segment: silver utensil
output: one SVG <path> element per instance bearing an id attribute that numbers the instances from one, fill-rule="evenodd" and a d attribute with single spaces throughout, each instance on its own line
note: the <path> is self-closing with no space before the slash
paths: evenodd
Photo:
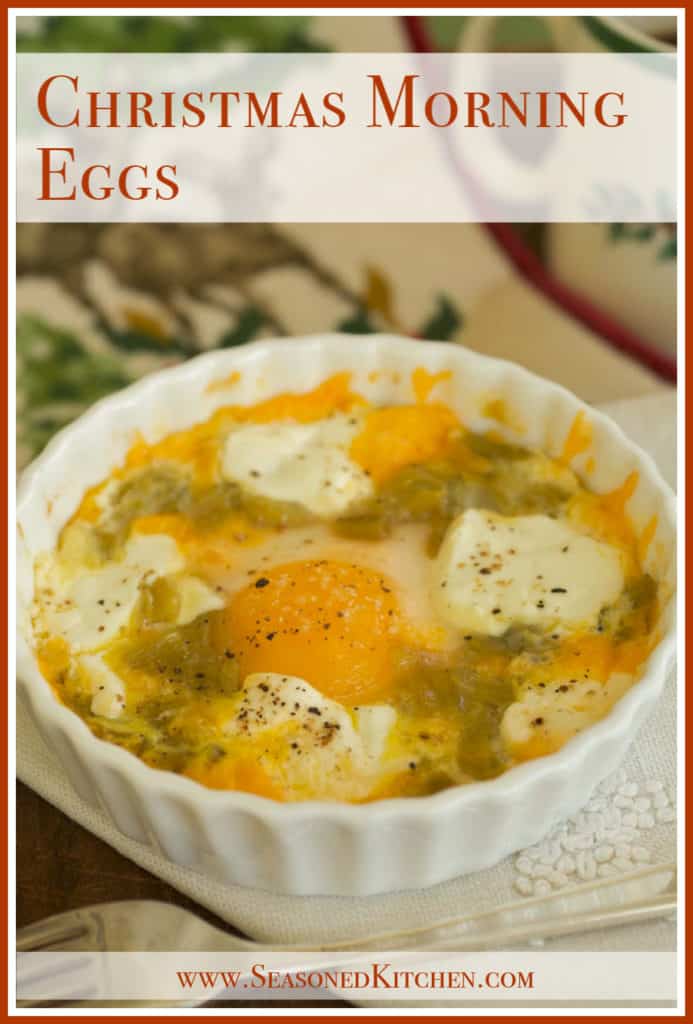
<path id="1" fill-rule="evenodd" d="M 122 952 L 256 952 L 305 953 L 385 951 L 453 951 L 457 952 L 507 949 L 599 928 L 630 924 L 671 914 L 676 910 L 676 866 L 672 863 L 648 866 L 630 873 L 580 884 L 539 897 L 523 899 L 480 913 L 452 917 L 416 928 L 383 932 L 326 944 L 274 945 L 252 941 L 224 931 L 176 905 L 153 901 L 121 901 L 96 905 L 57 915 L 22 929 L 17 933 L 17 953 L 60 951 L 77 953 Z M 69 958 L 73 966 L 64 973 L 54 999 L 70 1000 L 70 993 L 85 993 L 89 958 Z M 33 957 L 19 957 L 17 978 L 19 998 L 41 979 L 31 964 Z M 306 968 L 306 960 L 297 960 L 296 967 Z M 23 999 L 21 1005 L 33 1005 Z"/>

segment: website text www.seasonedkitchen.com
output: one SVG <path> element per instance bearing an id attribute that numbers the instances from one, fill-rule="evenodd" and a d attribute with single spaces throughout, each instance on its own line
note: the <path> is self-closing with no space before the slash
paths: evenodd
<path id="1" fill-rule="evenodd" d="M 535 971 L 527 971 L 496 969 L 482 971 L 458 969 L 404 969 L 386 961 L 362 965 L 357 968 L 320 969 L 291 971 L 272 969 L 261 963 L 253 964 L 247 971 L 237 970 L 183 970 L 175 972 L 181 989 L 192 993 L 204 990 L 217 994 L 222 990 L 233 992 L 312 990 L 396 990 L 433 991 L 535 989 Z"/>

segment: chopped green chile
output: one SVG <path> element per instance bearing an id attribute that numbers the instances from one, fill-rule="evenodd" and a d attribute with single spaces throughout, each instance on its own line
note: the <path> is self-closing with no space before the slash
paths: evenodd
<path id="1" fill-rule="evenodd" d="M 135 646 L 131 644 L 124 648 L 124 657 L 129 667 L 149 675 L 157 680 L 160 690 L 174 695 L 179 692 L 185 695 L 191 691 L 230 695 L 240 688 L 239 670 L 232 651 L 217 652 L 211 640 L 210 634 L 214 624 L 215 612 L 200 616 L 189 625 L 163 630 L 156 628 L 142 631 Z"/>
<path id="2" fill-rule="evenodd" d="M 598 631 L 611 633 L 617 641 L 623 642 L 652 630 L 656 616 L 658 595 L 656 582 L 649 574 L 643 574 L 627 580 L 619 600 L 609 607 L 602 610 L 599 620 Z"/>
<path id="3" fill-rule="evenodd" d="M 490 460 L 512 461 L 525 459 L 531 454 L 528 448 L 493 439 L 487 434 L 470 432 L 465 439 L 467 445 L 474 453 Z"/>
<path id="4" fill-rule="evenodd" d="M 507 766 L 507 757 L 504 753 L 500 739 L 500 724 L 503 713 L 515 698 L 515 690 L 509 675 L 496 675 L 486 670 L 483 665 L 484 649 L 493 654 L 497 653 L 497 647 L 491 638 L 478 637 L 474 646 L 466 645 L 459 653 L 457 666 L 441 668 L 421 663 L 411 666 L 399 681 L 393 703 L 401 711 L 410 716 L 439 715 L 447 720 L 454 720 L 458 735 L 458 768 L 471 779 L 491 778 L 501 773 Z M 440 779 L 437 788 L 424 790 L 432 793 L 454 783 L 450 780 L 444 785 Z"/>
<path id="5" fill-rule="evenodd" d="M 554 516 L 559 515 L 572 491 L 555 483 L 528 481 L 522 473 L 515 471 L 514 463 L 531 458 L 532 452 L 488 441 L 488 446 L 482 446 L 485 452 L 503 452 L 503 461 L 491 463 L 475 472 L 460 469 L 453 460 L 407 467 L 379 488 L 376 495 L 334 522 L 333 529 L 341 536 L 375 541 L 388 536 L 397 524 L 409 522 L 431 523 L 429 554 L 435 554 L 450 523 L 463 511 L 473 508 L 482 508 L 508 515 L 540 513 Z"/>

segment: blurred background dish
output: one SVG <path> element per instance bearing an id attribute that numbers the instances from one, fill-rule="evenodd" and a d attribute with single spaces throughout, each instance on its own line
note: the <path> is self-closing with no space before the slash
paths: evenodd
<path id="1" fill-rule="evenodd" d="M 548 265 L 560 280 L 572 283 L 579 291 L 664 354 L 676 357 L 676 256 L 677 244 L 676 225 L 672 223 L 646 224 L 613 223 L 609 224 L 548 224 L 546 247 Z"/>
<path id="2" fill-rule="evenodd" d="M 538 249 L 545 270 L 574 294 L 558 296 L 559 303 L 631 354 L 671 376 L 676 353 L 676 228 L 671 212 L 663 210 L 668 219 L 660 223 L 571 224 L 555 223 L 539 226 L 529 233 L 520 226 L 507 226 L 503 237 L 512 251 L 512 230 L 519 231 L 516 247 L 527 237 L 531 248 Z M 407 31 L 413 47 L 420 50 L 455 49 L 471 52 L 558 52 L 676 53 L 676 18 L 671 16 L 615 17 L 578 17 L 482 16 L 461 18 L 406 18 Z M 517 196 L 532 187 L 532 175 L 517 159 Z M 615 320 L 616 332 L 612 333 L 591 316 L 586 303 Z M 527 272 L 541 288 L 548 283 L 536 268 Z M 504 135 L 500 141 L 510 152 L 513 141 Z"/>
<path id="3" fill-rule="evenodd" d="M 677 24 L 675 16 L 654 16 L 622 17 L 588 16 L 481 16 L 452 19 L 440 18 L 428 19 L 434 37 L 447 48 L 454 42 L 454 47 L 469 52 L 593 52 L 674 52 L 676 48 Z M 444 24 L 448 21 L 457 22 L 457 26 Z"/>

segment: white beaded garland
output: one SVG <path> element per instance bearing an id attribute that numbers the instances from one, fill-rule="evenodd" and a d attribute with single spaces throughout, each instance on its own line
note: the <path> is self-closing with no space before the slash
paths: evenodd
<path id="1" fill-rule="evenodd" d="M 523 895 L 529 896 L 534 894 L 534 886 L 531 880 L 525 876 L 523 874 L 515 880 L 515 889 Z"/>
<path id="2" fill-rule="evenodd" d="M 513 862 L 516 872 L 514 887 L 523 896 L 542 896 L 578 882 L 611 877 L 634 870 L 653 859 L 650 850 L 639 842 L 657 824 L 665 824 L 675 821 L 675 812 L 668 794 L 660 780 L 648 780 L 638 784 L 621 771 L 600 784 L 588 804 L 572 818 L 562 823 L 544 840 L 522 851 Z"/>

